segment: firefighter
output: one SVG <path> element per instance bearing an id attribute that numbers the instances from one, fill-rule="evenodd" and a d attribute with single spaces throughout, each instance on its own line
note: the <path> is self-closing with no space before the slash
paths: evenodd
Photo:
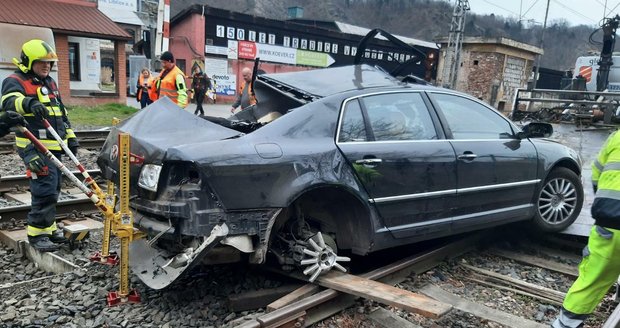
<path id="1" fill-rule="evenodd" d="M 8 112 L 16 112 L 23 115 L 28 124 L 28 128 L 56 157 L 60 158 L 62 154 L 62 147 L 45 128 L 42 120 L 47 119 L 50 125 L 67 144 L 71 151 L 75 154 L 79 145 L 69 122 L 66 109 L 62 103 L 56 82 L 49 75 L 54 63 L 58 61 L 57 55 L 52 47 L 42 40 L 34 39 L 23 44 L 20 59 L 12 59 L 19 69 L 3 81 L 1 90 L 2 96 L 1 100 L 2 108 Z M 61 230 L 57 228 L 55 220 L 56 211 L 55 207 L 59 196 L 62 176 L 60 170 L 47 158 L 36 150 L 33 144 L 21 132 L 16 132 L 16 145 L 20 156 L 24 161 L 27 169 L 26 174 L 30 178 L 31 208 L 27 218 L 27 229 L 28 241 L 35 249 L 45 252 L 58 250 L 60 244 L 67 242 Z"/>
<path id="2" fill-rule="evenodd" d="M 571 328 L 582 327 L 584 321 L 593 311 L 606 294 L 611 286 L 616 282 L 620 272 L 620 262 L 617 258 L 620 254 L 620 133 L 616 132 L 610 135 L 592 165 L 592 179 L 595 195 L 591 208 L 591 214 L 595 222 L 591 229 L 587 245 L 583 251 L 583 259 L 579 266 L 579 276 L 567 293 L 562 306 L 559 317 L 553 322 L 552 327 L 557 328 Z"/>
<path id="3" fill-rule="evenodd" d="M 168 51 L 161 53 L 160 60 L 164 69 L 157 78 L 153 84 L 153 88 L 155 88 L 155 97 L 154 101 L 164 96 L 167 96 L 181 108 L 185 108 L 188 103 L 187 89 L 185 81 L 185 75 L 175 64 L 174 56 L 171 52 Z"/>
<path id="4" fill-rule="evenodd" d="M 240 105 L 242 110 L 246 109 L 253 105 L 257 105 L 257 100 L 252 87 L 252 71 L 249 67 L 242 68 L 242 74 L 243 80 L 239 88 L 236 101 L 232 105 L 230 110 L 233 114 L 235 110 Z"/>

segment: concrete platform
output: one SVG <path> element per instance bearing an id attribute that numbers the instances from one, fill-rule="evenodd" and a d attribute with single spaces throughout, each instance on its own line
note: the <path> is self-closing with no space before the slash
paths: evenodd
<path id="1" fill-rule="evenodd" d="M 46 253 L 40 252 L 30 246 L 27 240 L 27 234 L 25 229 L 17 230 L 0 230 L 0 241 L 20 254 L 28 258 L 40 268 L 48 272 L 58 273 L 69 272 L 80 267 L 54 253 Z M 66 231 L 80 232 L 98 230 L 103 229 L 103 223 L 86 217 L 85 219 L 76 221 L 70 220 L 62 220 Z"/>

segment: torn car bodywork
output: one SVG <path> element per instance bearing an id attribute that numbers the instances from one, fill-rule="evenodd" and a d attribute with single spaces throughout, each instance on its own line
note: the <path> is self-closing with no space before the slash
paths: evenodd
<path id="1" fill-rule="evenodd" d="M 355 177 L 354 171 L 334 145 L 339 108 L 309 101 L 323 98 L 326 92 L 310 88 L 305 91 L 307 102 L 288 94 L 299 90 L 287 89 L 283 86 L 297 82 L 286 76 L 279 83 L 285 92 L 260 81 L 256 83 L 256 91 L 261 100 L 260 109 L 241 120 L 236 116 L 228 120 L 213 118 L 203 119 L 181 109 L 165 98 L 142 110 L 132 117 L 113 128 L 102 150 L 98 162 L 106 179 L 118 181 L 117 132 L 128 132 L 131 137 L 131 154 L 144 159 L 144 163 L 132 165 L 130 172 L 131 190 L 135 226 L 147 234 L 151 245 L 159 244 L 164 251 L 156 252 L 167 261 L 188 249 L 192 239 L 209 236 L 216 225 L 226 223 L 228 232 L 219 246 L 229 245 L 250 255 L 250 262 L 261 263 L 265 260 L 271 229 L 278 215 L 283 213 L 297 197 L 309 190 L 332 186 L 353 195 L 362 206 L 368 206 L 366 193 Z M 342 228 L 361 238 L 354 238 L 342 245 L 360 254 L 367 254 L 373 241 L 367 238 L 376 228 L 369 223 L 357 225 L 344 221 Z M 365 80 L 353 80 L 340 84 L 341 88 L 356 89 L 364 86 L 395 85 L 397 81 L 385 80 L 385 74 L 369 67 L 358 67 L 358 78 L 370 74 Z M 146 265 L 140 262 L 138 257 L 130 262 L 134 270 L 146 284 L 154 288 L 162 288 L 175 279 L 166 279 L 145 270 Z M 143 165 L 161 165 L 156 192 L 139 187 L 138 182 Z M 274 111 L 270 109 L 275 109 L 284 116 L 264 126 L 253 127 L 257 119 Z M 145 254 L 143 244 L 140 251 L 132 248 L 132 254 Z M 323 79 L 322 72 L 316 72 L 319 79 Z M 352 67 L 342 68 L 352 73 Z M 332 89 L 335 94 L 344 90 Z"/>
<path id="2" fill-rule="evenodd" d="M 131 137 L 131 154 L 144 160 L 131 166 L 131 201 L 135 227 L 147 234 L 147 239 L 132 243 L 130 265 L 145 284 L 154 289 L 165 288 L 198 263 L 217 263 L 244 255 L 251 263 L 264 263 L 269 252 L 285 270 L 308 265 L 303 272 L 313 278 L 349 259 L 336 254 L 337 250 L 359 255 L 387 248 L 535 217 L 539 225 L 550 231 L 557 231 L 574 221 L 579 213 L 583 199 L 580 162 L 575 152 L 561 145 L 533 139 L 534 132 L 523 131 L 487 105 L 470 96 L 432 86 L 404 83 L 379 68 L 365 64 L 300 72 L 258 75 L 254 86 L 259 105 L 228 118 L 198 117 L 179 108 L 167 98 L 159 100 L 113 128 L 97 161 L 107 179 L 118 181 L 117 132 L 128 132 Z M 547 216 L 549 207 L 560 215 Z"/>

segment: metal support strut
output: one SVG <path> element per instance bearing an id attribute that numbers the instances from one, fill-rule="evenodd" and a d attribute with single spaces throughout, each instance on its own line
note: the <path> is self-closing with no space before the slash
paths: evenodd
<path id="1" fill-rule="evenodd" d="M 135 289 L 130 291 L 129 280 L 129 244 L 135 239 L 144 237 L 144 234 L 133 228 L 133 215 L 129 208 L 129 203 L 130 191 L 129 187 L 130 179 L 130 163 L 131 159 L 130 148 L 130 136 L 126 133 L 119 133 L 118 144 L 119 142 L 119 202 L 119 211 L 115 213 L 111 228 L 114 235 L 120 239 L 121 248 L 120 253 L 120 286 L 118 292 L 109 292 L 107 299 L 108 305 L 112 306 L 127 302 L 134 303 L 140 302 L 140 297 Z"/>

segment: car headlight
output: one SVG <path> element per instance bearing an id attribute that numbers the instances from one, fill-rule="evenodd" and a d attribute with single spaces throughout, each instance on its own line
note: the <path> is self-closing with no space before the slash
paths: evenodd
<path id="1" fill-rule="evenodd" d="M 147 164 L 142 167 L 139 180 L 138 182 L 138 186 L 151 191 L 157 191 L 158 183 L 159 178 L 162 167 L 161 165 Z"/>

